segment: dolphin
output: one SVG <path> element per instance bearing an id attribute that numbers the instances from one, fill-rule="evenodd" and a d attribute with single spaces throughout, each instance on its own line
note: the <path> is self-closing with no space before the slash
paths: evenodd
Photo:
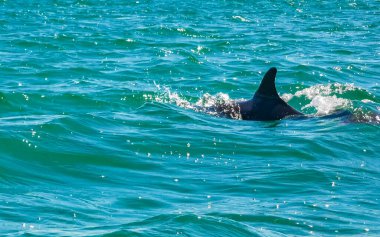
<path id="1" fill-rule="evenodd" d="M 201 111 L 221 117 L 245 120 L 268 121 L 280 120 L 284 118 L 290 118 L 303 119 L 312 118 L 313 116 L 306 115 L 298 111 L 281 99 L 276 90 L 275 81 L 277 70 L 274 66 L 267 71 L 262 80 L 259 87 L 251 99 L 247 100 L 219 101 L 215 101 L 214 105 L 205 107 L 199 106 L 195 106 L 196 110 Z M 327 119 L 342 118 L 344 122 L 359 122 L 380 124 L 380 114 L 372 112 L 359 114 L 355 114 L 348 110 L 340 109 L 328 115 L 317 117 L 323 119 Z"/>
<path id="2" fill-rule="evenodd" d="M 266 73 L 263 78 L 259 87 L 255 93 L 252 99 L 244 101 L 235 101 L 242 120 L 254 120 L 261 121 L 278 120 L 282 119 L 286 117 L 295 116 L 305 116 L 304 114 L 298 111 L 281 99 L 276 90 L 275 81 L 277 70 L 275 67 L 271 67 Z"/>

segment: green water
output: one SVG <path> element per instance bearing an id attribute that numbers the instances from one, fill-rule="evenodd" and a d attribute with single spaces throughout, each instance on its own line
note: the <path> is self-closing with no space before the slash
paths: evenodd
<path id="1" fill-rule="evenodd" d="M 318 236 L 380 236 L 380 164 L 379 157 L 380 65 L 380 2 L 372 0 L 316 1 L 172 1 L 168 0 L 146 1 L 72 1 L 66 0 L 44 1 L 0 1 L 0 236 Z M 199 111 L 195 108 L 238 99 L 251 98 L 266 70 L 274 66 L 278 68 L 277 88 L 281 96 L 295 108 L 309 115 L 309 119 L 287 119 L 269 122 L 246 121 L 222 118 Z M 341 117 L 330 119 L 322 118 L 340 109 L 349 110 L 360 120 L 348 121 Z"/>

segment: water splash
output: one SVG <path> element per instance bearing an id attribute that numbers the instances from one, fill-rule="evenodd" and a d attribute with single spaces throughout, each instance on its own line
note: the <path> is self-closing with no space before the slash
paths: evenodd
<path id="1" fill-rule="evenodd" d="M 157 85 L 158 93 L 154 95 L 144 95 L 144 99 L 148 101 L 153 101 L 163 103 L 167 103 L 174 104 L 180 107 L 193 110 L 197 112 L 201 112 L 220 117 L 225 117 L 235 119 L 241 119 L 240 111 L 235 101 L 230 98 L 228 94 L 222 93 L 217 93 L 216 95 L 212 95 L 208 93 L 203 94 L 197 101 L 193 103 L 191 102 L 183 96 L 180 95 L 176 92 L 172 92 L 169 87 Z"/>
<path id="2" fill-rule="evenodd" d="M 318 95 L 313 98 L 310 103 L 302 107 L 302 109 L 313 107 L 317 110 L 316 116 L 324 115 L 328 115 L 337 110 L 347 108 L 351 106 L 351 101 L 346 99 L 341 98 L 337 98 L 335 95 L 331 96 L 322 96 Z"/>
<path id="3" fill-rule="evenodd" d="M 341 95 L 349 91 L 353 91 L 358 89 L 352 84 L 345 84 L 336 83 L 332 84 L 322 85 L 321 84 L 309 87 L 296 92 L 295 94 L 285 94 L 281 97 L 287 102 L 296 97 L 300 98 L 303 97 L 311 101 L 300 109 L 314 108 L 316 111 L 315 115 L 319 116 L 324 115 L 328 115 L 340 109 L 352 109 L 352 101 L 348 99 L 344 98 L 337 97 L 337 95 Z"/>
<path id="4" fill-rule="evenodd" d="M 355 122 L 371 123 L 380 124 L 380 116 L 377 111 L 373 111 L 364 106 L 367 104 L 374 104 L 375 97 L 371 98 L 371 94 L 360 88 L 356 87 L 352 84 L 330 83 L 326 85 L 319 84 L 297 91 L 293 94 L 285 94 L 280 96 L 287 102 L 295 98 L 305 98 L 307 104 L 302 106 L 300 110 L 312 109 L 316 110 L 315 116 L 321 116 L 330 115 L 340 110 L 347 110 L 353 112 L 348 121 Z M 360 97 L 358 92 L 362 92 L 368 98 L 354 98 L 348 99 L 350 92 L 355 92 L 355 95 Z"/>
<path id="5" fill-rule="evenodd" d="M 216 95 L 212 95 L 207 93 L 203 95 L 202 96 L 195 104 L 198 109 L 199 107 L 201 111 L 216 116 L 226 117 L 239 120 L 242 119 L 240 112 L 240 110 L 236 103 L 236 100 L 232 100 L 229 96 L 228 94 L 222 93 L 217 93 Z"/>
<path id="6" fill-rule="evenodd" d="M 154 95 L 146 94 L 142 95 L 146 101 L 153 101 L 161 103 L 166 103 L 175 104 L 180 107 L 188 109 L 194 109 L 194 105 L 190 102 L 184 98 L 183 98 L 176 92 L 172 92 L 169 87 L 165 86 L 161 86 L 157 84 L 155 84 L 158 91 L 158 93 Z"/>

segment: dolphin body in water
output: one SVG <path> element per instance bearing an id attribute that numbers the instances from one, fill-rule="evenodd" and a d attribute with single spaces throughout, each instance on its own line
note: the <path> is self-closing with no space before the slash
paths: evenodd
<path id="1" fill-rule="evenodd" d="M 268 70 L 264 76 L 258 89 L 255 93 L 252 99 L 244 101 L 236 102 L 242 120 L 255 120 L 262 121 L 275 120 L 279 120 L 286 117 L 293 116 L 303 116 L 305 115 L 295 109 L 289 105 L 283 100 L 281 99 L 276 90 L 275 81 L 277 70 L 274 66 Z"/>
<path id="2" fill-rule="evenodd" d="M 273 67 L 268 70 L 264 76 L 258 89 L 250 100 L 222 102 L 216 101 L 215 105 L 204 107 L 196 107 L 197 110 L 201 111 L 221 117 L 233 118 L 236 119 L 249 120 L 264 121 L 279 120 L 284 118 L 294 116 L 301 117 L 306 117 L 305 115 L 293 108 L 280 98 L 275 87 L 275 80 L 277 72 L 277 68 Z"/>
<path id="3" fill-rule="evenodd" d="M 246 120 L 267 121 L 279 120 L 285 118 L 307 119 L 313 117 L 313 116 L 306 115 L 298 111 L 281 99 L 276 90 L 275 81 L 277 70 L 274 66 L 267 71 L 262 80 L 259 87 L 251 99 L 242 101 L 218 102 L 212 106 L 208 107 L 196 107 L 200 111 L 223 117 Z M 318 118 L 327 119 L 341 118 L 347 122 L 359 122 L 380 124 L 380 115 L 376 113 L 358 114 L 354 114 L 348 110 L 337 110 L 330 114 L 318 117 Z"/>

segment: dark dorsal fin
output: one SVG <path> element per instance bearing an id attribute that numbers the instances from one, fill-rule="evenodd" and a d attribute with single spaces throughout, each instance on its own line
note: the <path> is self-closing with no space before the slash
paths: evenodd
<path id="1" fill-rule="evenodd" d="M 264 76 L 259 87 L 254 96 L 264 96 L 269 97 L 278 98 L 279 96 L 276 89 L 275 83 L 275 79 L 277 71 L 278 70 L 274 67 L 273 67 L 269 69 Z"/>

